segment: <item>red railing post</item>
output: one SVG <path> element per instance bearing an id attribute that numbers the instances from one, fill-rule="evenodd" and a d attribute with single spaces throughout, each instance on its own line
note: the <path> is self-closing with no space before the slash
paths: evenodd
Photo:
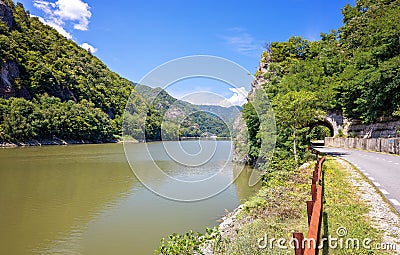
<path id="1" fill-rule="evenodd" d="M 304 253 L 304 237 L 303 233 L 293 233 L 293 238 L 295 253 L 295 255 L 303 255 Z"/>
<path id="2" fill-rule="evenodd" d="M 312 214 L 314 203 L 314 201 L 308 201 L 306 202 L 307 204 L 308 223 L 308 226 L 310 226 L 310 225 Z"/>
<path id="3" fill-rule="evenodd" d="M 311 185 L 312 197 L 312 201 L 315 202 L 317 197 L 317 190 L 316 183 L 314 183 Z"/>

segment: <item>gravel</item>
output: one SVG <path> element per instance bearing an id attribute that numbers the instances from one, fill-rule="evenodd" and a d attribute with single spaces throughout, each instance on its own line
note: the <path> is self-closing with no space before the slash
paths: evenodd
<path id="1" fill-rule="evenodd" d="M 371 219 L 372 224 L 378 229 L 382 230 L 384 233 L 383 239 L 383 243 L 390 244 L 396 244 L 396 249 L 392 254 L 400 254 L 400 215 L 394 211 L 391 206 L 381 195 L 377 190 L 362 174 L 346 161 L 342 159 L 335 158 L 350 174 L 352 176 L 351 181 L 352 185 L 360 189 L 360 197 L 370 205 L 370 210 L 368 215 Z"/>

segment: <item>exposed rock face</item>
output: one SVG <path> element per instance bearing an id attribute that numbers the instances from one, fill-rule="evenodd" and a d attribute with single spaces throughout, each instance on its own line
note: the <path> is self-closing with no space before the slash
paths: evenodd
<path id="1" fill-rule="evenodd" d="M 9 98 L 10 97 L 15 96 L 16 92 L 12 85 L 13 80 L 19 76 L 19 73 L 18 68 L 15 61 L 5 61 L 7 62 L 1 64 L 0 71 L 0 95 L 5 98 Z"/>
<path id="2" fill-rule="evenodd" d="M 233 124 L 233 128 L 232 135 L 234 142 L 235 149 L 234 150 L 233 157 L 233 161 L 242 164 L 250 164 L 250 158 L 248 155 L 248 149 L 247 145 L 248 141 L 248 134 L 246 124 L 243 118 L 242 113 L 239 113 L 235 120 Z"/>
<path id="3" fill-rule="evenodd" d="M 23 86 L 16 88 L 13 86 L 15 79 L 19 77 L 19 72 L 18 67 L 16 61 L 12 60 L 5 61 L 0 61 L 0 97 L 6 98 L 15 97 L 21 97 L 27 99 L 31 99 L 31 96 L 28 90 Z M 13 23 L 13 14 L 12 9 L 8 6 L 2 1 L 0 0 L 0 20 L 4 22 L 8 26 L 10 31 L 11 31 Z"/>
<path id="4" fill-rule="evenodd" d="M 263 53 L 260 60 L 258 69 L 257 69 L 254 80 L 253 79 L 251 89 L 248 95 L 248 100 L 251 101 L 256 93 L 254 92 L 262 87 L 260 86 L 268 81 L 264 78 L 264 75 L 267 71 L 268 65 L 270 62 L 270 58 L 266 58 L 264 54 L 265 53 Z"/>
<path id="5" fill-rule="evenodd" d="M 0 97 L 7 99 L 11 97 L 19 97 L 27 99 L 31 99 L 32 98 L 28 90 L 23 86 L 16 88 L 13 85 L 14 80 L 19 77 L 19 71 L 17 65 L 15 61 L 7 61 L 1 64 L 0 65 Z"/>
<path id="6" fill-rule="evenodd" d="M 361 121 L 353 120 L 347 122 L 344 129 L 344 133 L 352 136 L 366 138 L 371 138 L 394 137 L 398 137 L 400 129 L 400 121 L 394 121 L 396 120 L 389 121 L 385 121 L 377 122 L 373 124 L 366 125 L 359 122 Z"/>
<path id="7" fill-rule="evenodd" d="M 11 32 L 11 30 L 13 22 L 13 14 L 11 8 L 7 6 L 4 2 L 0 0 L 0 18 L 9 28 Z"/>
<path id="8" fill-rule="evenodd" d="M 235 149 L 233 155 L 233 162 L 252 164 L 255 162 L 250 162 L 249 156 L 247 155 L 248 149 L 247 145 L 248 141 L 248 131 L 244 120 L 242 114 L 239 114 L 236 118 L 233 124 L 233 133 Z M 264 54 L 262 54 L 260 62 L 255 77 L 252 82 L 250 91 L 247 97 L 248 101 L 252 101 L 254 98 L 256 90 L 260 89 L 262 84 L 266 83 L 268 81 L 264 77 L 264 75 L 267 71 L 268 64 L 270 60 L 266 58 Z"/>
<path id="9" fill-rule="evenodd" d="M 28 90 L 23 86 L 19 88 L 15 88 L 13 85 L 14 80 L 19 77 L 19 71 L 17 65 L 15 61 L 7 61 L 1 64 L 0 65 L 0 97 L 6 98 L 7 99 L 11 97 L 21 97 L 27 99 L 31 99 L 31 96 Z"/>

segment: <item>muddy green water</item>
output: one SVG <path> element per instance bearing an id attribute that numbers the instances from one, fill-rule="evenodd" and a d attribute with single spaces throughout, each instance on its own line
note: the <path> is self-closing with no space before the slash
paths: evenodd
<path id="1" fill-rule="evenodd" d="M 46 254 L 131 255 L 152 254 L 157 247 L 161 238 L 173 232 L 183 233 L 190 230 L 201 231 L 206 227 L 211 227 L 218 224 L 217 220 L 223 215 L 225 209 L 232 210 L 255 191 L 257 187 L 249 188 L 247 182 L 251 169 L 245 169 L 236 181 L 220 194 L 211 198 L 197 202 L 179 202 L 166 199 L 151 192 L 135 177 L 128 164 L 121 144 L 53 146 L 28 148 L 0 149 L 0 254 L 20 255 L 27 254 Z M 172 177 L 195 179 L 218 171 L 218 167 L 230 157 L 231 141 L 218 141 L 218 149 L 207 167 L 187 167 L 156 152 L 164 146 L 160 143 L 152 143 L 151 147 L 155 152 L 155 163 Z M 141 163 L 135 166 L 149 172 L 146 181 L 151 181 L 152 165 L 142 154 L 146 149 L 145 144 L 129 144 L 127 151 Z M 229 164 L 222 171 L 218 172 L 219 179 L 231 180 L 235 174 L 235 167 Z M 161 179 L 157 177 L 153 182 L 168 189 L 175 189 L 170 184 L 168 178 Z M 196 141 L 184 141 L 184 148 L 195 153 L 199 146 Z"/>

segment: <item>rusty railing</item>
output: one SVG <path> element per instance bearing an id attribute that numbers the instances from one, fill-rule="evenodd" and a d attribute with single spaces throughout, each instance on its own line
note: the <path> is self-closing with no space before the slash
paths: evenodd
<path id="1" fill-rule="evenodd" d="M 322 165 L 326 157 L 319 158 L 318 151 L 314 150 L 317 160 L 313 173 L 311 189 L 312 199 L 311 201 L 307 201 L 308 223 L 309 226 L 307 238 L 304 239 L 303 233 L 293 233 L 293 237 L 295 250 L 295 255 L 318 255 L 318 248 L 320 240 L 320 235 L 322 219 L 323 211 L 323 196 L 322 177 L 323 179 L 322 170 Z"/>

